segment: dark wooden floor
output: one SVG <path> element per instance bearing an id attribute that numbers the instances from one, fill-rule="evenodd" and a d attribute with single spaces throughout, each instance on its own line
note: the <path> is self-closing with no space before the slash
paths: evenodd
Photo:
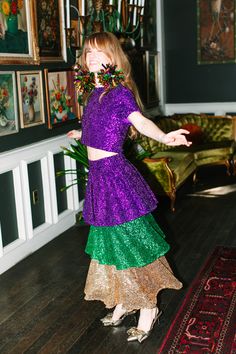
<path id="1" fill-rule="evenodd" d="M 184 288 L 180 291 L 164 290 L 157 299 L 164 313 L 160 321 L 160 325 L 156 325 L 150 338 L 141 344 L 126 342 L 126 328 L 135 324 L 135 316 L 127 318 L 122 326 L 117 328 L 103 328 L 99 320 L 106 312 L 102 304 L 98 302 L 86 302 L 83 298 L 83 289 L 89 261 L 88 257 L 83 252 L 89 227 L 83 226 L 75 226 L 41 249 L 0 276 L 0 354 L 17 353 L 43 353 L 52 354 L 56 353 L 117 354 L 157 354 L 160 345 L 186 293 L 190 284 L 209 253 L 213 250 L 216 245 L 236 246 L 236 181 L 235 177 L 227 177 L 222 167 L 214 167 L 199 171 L 199 182 L 194 188 L 189 181 L 178 193 L 176 213 L 171 213 L 168 208 L 168 202 L 164 198 L 155 216 L 166 233 L 168 240 L 172 247 L 168 259 L 176 274 L 184 282 Z"/>

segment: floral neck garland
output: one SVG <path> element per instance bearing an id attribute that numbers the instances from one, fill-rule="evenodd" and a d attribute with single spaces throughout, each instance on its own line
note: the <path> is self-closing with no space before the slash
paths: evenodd
<path id="1" fill-rule="evenodd" d="M 101 71 L 97 73 L 98 80 L 101 85 L 104 86 L 105 90 L 108 90 L 117 86 L 122 82 L 123 82 L 125 78 L 122 70 L 117 70 L 117 65 L 113 66 L 109 64 L 105 65 L 102 65 L 104 69 L 101 69 Z"/>
<path id="2" fill-rule="evenodd" d="M 88 70 L 83 69 L 81 65 L 77 64 L 74 67 L 74 73 L 75 71 L 74 79 L 74 83 L 78 93 L 78 103 L 83 106 L 83 95 L 88 94 L 94 90 L 95 86 L 95 75 L 93 72 L 89 72 Z"/>
<path id="3" fill-rule="evenodd" d="M 78 97 L 78 101 L 80 105 L 83 105 L 83 96 L 90 93 L 94 90 L 96 86 L 95 75 L 94 73 L 84 69 L 78 63 L 74 67 L 75 76 L 74 77 L 74 83 L 77 90 L 79 94 Z M 104 87 L 105 91 L 107 91 L 117 86 L 124 81 L 124 74 L 122 70 L 117 70 L 117 65 L 106 64 L 108 65 L 102 65 L 104 69 L 101 69 L 97 74 L 98 82 Z"/>

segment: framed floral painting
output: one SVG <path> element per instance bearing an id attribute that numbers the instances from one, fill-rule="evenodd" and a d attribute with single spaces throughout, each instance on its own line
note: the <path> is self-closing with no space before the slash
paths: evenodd
<path id="1" fill-rule="evenodd" d="M 73 70 L 69 69 L 65 69 L 51 70 L 45 69 L 46 92 L 47 100 L 48 121 L 48 125 L 49 129 L 66 124 L 73 121 L 77 120 L 79 117 L 79 110 L 76 93 L 74 85 L 74 74 Z"/>
<path id="2" fill-rule="evenodd" d="M 18 89 L 20 116 L 21 128 L 28 128 L 33 126 L 40 125 L 45 123 L 45 119 L 43 99 L 42 74 L 42 71 L 22 71 L 17 73 Z"/>
<path id="3" fill-rule="evenodd" d="M 39 56 L 36 32 L 35 9 L 35 0 L 0 0 L 0 60 L 1 64 L 39 64 Z"/>
<path id="4" fill-rule="evenodd" d="M 16 82 L 15 73 L 11 71 L 7 71 L 3 72 L 1 70 L 0 75 L 0 137 L 18 132 L 18 120 L 17 97 Z"/>
<path id="5" fill-rule="evenodd" d="M 66 41 L 65 28 L 65 21 L 64 0 L 52 0 L 48 1 L 44 0 L 37 0 L 37 28 L 38 32 L 39 54 L 42 61 L 67 61 Z"/>

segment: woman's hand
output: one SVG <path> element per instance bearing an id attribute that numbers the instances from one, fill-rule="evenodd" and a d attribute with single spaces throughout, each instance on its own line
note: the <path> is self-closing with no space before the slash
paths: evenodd
<path id="1" fill-rule="evenodd" d="M 78 140 L 81 138 L 82 132 L 77 130 L 72 130 L 68 132 L 67 135 L 68 138 L 72 138 Z"/>
<path id="2" fill-rule="evenodd" d="M 185 134 L 189 134 L 189 131 L 184 129 L 179 129 L 174 131 L 173 131 L 166 134 L 162 137 L 161 142 L 169 146 L 175 146 L 184 145 L 189 146 L 193 143 L 189 141 L 187 141 Z"/>

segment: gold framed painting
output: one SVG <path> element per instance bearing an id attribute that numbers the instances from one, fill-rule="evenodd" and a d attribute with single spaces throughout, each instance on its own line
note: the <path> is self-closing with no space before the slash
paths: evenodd
<path id="1" fill-rule="evenodd" d="M 18 117 L 17 96 L 16 81 L 15 72 L 11 71 L 1 71 L 0 74 L 0 137 L 3 136 L 8 135 L 19 132 L 18 125 Z"/>
<path id="2" fill-rule="evenodd" d="M 78 103 L 77 96 L 74 85 L 74 71 L 69 68 L 64 68 L 62 69 L 45 69 L 46 94 L 47 100 L 48 124 L 48 128 L 50 129 L 64 125 L 69 123 L 74 122 L 80 118 L 81 112 Z"/>
<path id="3" fill-rule="evenodd" d="M 236 0 L 197 0 L 197 17 L 198 21 L 197 25 L 198 31 L 198 64 L 210 64 L 231 63 L 236 61 L 236 33 L 235 29 L 236 11 Z"/>
<path id="4" fill-rule="evenodd" d="M 20 118 L 21 128 L 29 128 L 35 126 L 40 125 L 45 123 L 44 104 L 43 96 L 42 75 L 42 71 L 17 71 L 18 90 L 19 104 Z"/>
<path id="5" fill-rule="evenodd" d="M 1 6 L 0 17 L 0 60 L 1 64 L 39 64 L 39 50 L 37 42 L 35 14 L 35 7 L 36 3 L 35 0 L 23 0 L 19 1 L 5 0 L 0 1 Z"/>
<path id="6" fill-rule="evenodd" d="M 67 61 L 66 39 L 65 28 L 65 17 L 64 0 L 52 0 L 48 1 L 42 0 L 37 0 L 37 17 L 37 28 L 39 48 L 39 54 L 41 61 L 47 62 L 54 61 Z"/>

